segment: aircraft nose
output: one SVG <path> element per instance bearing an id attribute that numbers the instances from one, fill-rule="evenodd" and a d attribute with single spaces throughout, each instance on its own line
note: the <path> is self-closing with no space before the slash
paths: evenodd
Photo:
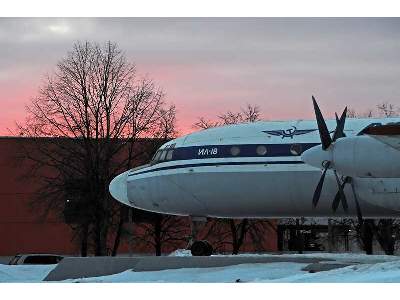
<path id="1" fill-rule="evenodd" d="M 302 153 L 301 158 L 303 162 L 314 167 L 322 169 L 324 166 L 324 162 L 327 161 L 332 161 L 332 152 L 329 150 L 323 150 L 320 144 L 311 148 L 307 150 Z"/>
<path id="2" fill-rule="evenodd" d="M 129 205 L 129 202 L 127 194 L 127 182 L 128 172 L 130 171 L 125 171 L 127 172 L 122 173 L 114 178 L 109 185 L 109 191 L 113 198 L 114 198 L 120 202 Z"/>

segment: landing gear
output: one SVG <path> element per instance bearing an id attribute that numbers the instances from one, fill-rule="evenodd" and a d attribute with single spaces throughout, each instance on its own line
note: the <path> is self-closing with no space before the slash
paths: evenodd
<path id="1" fill-rule="evenodd" d="M 191 253 L 194 256 L 211 256 L 213 252 L 213 249 L 210 243 L 205 240 L 201 240 L 193 242 L 192 246 L 190 247 Z"/>
<path id="2" fill-rule="evenodd" d="M 188 244 L 187 249 L 191 250 L 191 254 L 194 256 L 208 256 L 212 255 L 213 251 L 213 248 L 209 242 L 205 240 L 196 240 L 197 235 L 199 227 L 200 226 L 204 225 L 207 220 L 205 217 L 191 217 L 191 235 L 189 236 L 189 240 Z"/>

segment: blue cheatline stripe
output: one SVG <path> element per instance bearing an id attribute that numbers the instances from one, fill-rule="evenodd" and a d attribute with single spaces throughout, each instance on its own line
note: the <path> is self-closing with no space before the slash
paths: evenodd
<path id="1" fill-rule="evenodd" d="M 300 161 L 256 161 L 254 162 L 222 162 L 208 163 L 186 164 L 175 165 L 171 166 L 161 167 L 155 169 L 147 170 L 135 173 L 129 174 L 128 176 L 140 175 L 141 174 L 159 171 L 166 170 L 197 167 L 216 166 L 225 166 L 252 165 L 259 165 L 280 164 L 284 165 L 293 164 L 304 164 L 304 162 Z"/>
<path id="2" fill-rule="evenodd" d="M 182 160 L 217 158 L 244 157 L 283 157 L 288 156 L 290 157 L 297 156 L 303 152 L 319 144 L 320 143 L 300 143 L 292 142 L 294 143 L 282 144 L 241 144 L 219 145 L 189 146 L 191 147 L 180 147 L 174 149 L 172 159 L 169 161 Z M 265 146 L 267 150 L 264 156 L 257 154 L 257 146 Z M 292 153 L 291 150 L 295 144 L 298 149 L 300 146 L 300 153 L 297 155 Z M 232 147 L 238 147 L 241 151 L 236 155 L 232 155 L 231 151 Z"/>

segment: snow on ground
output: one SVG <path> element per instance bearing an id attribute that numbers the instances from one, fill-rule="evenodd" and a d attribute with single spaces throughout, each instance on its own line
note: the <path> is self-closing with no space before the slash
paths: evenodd
<path id="1" fill-rule="evenodd" d="M 400 256 L 371 255 L 344 253 L 311 253 L 309 254 L 285 254 L 281 255 L 263 254 L 243 254 L 239 256 L 256 256 L 303 257 L 311 257 L 332 259 L 321 263 L 346 263 L 351 265 L 343 268 L 314 273 L 301 270 L 309 264 L 304 263 L 284 262 L 245 264 L 222 267 L 206 268 L 186 268 L 147 272 L 135 272 L 130 270 L 117 274 L 98 277 L 65 280 L 64 282 L 167 282 L 237 282 L 238 278 L 240 282 L 357 282 L 400 282 Z M 41 266 L 33 265 L 20 265 L 14 266 L 0 265 L 0 282 L 40 282 L 56 265 Z M 170 255 L 177 256 L 191 256 L 187 251 L 177 251 Z"/>
<path id="2" fill-rule="evenodd" d="M 400 283 L 400 261 L 396 262 L 389 262 L 370 264 L 355 265 L 323 272 L 302 274 L 295 274 L 291 276 L 274 281 L 268 280 L 262 280 L 261 282 L 299 282 L 305 283 L 309 282 L 318 283 Z"/>
<path id="3" fill-rule="evenodd" d="M 125 282 L 164 282 L 168 283 L 191 282 L 201 283 L 208 282 L 215 282 L 220 283 L 241 281 L 242 282 L 273 283 L 288 282 L 317 283 L 365 283 L 369 282 L 382 283 L 400 282 L 400 261 L 395 262 L 388 262 L 373 264 L 354 265 L 338 269 L 327 271 L 314 273 L 310 273 L 300 270 L 308 264 L 293 263 L 245 264 L 225 267 L 211 268 L 193 268 L 147 272 L 135 272 L 131 270 L 113 275 L 73 280 L 67 280 L 64 282 L 88 282 L 95 283 L 116 282 L 120 283 Z"/>
<path id="4" fill-rule="evenodd" d="M 287 277 L 293 274 L 308 273 L 300 270 L 308 264 L 292 263 L 270 263 L 268 264 L 244 264 L 226 267 L 206 268 L 190 268 L 158 271 L 146 272 L 136 272 L 129 270 L 118 274 L 106 276 L 72 280 L 66 280 L 66 282 L 94 282 L 98 283 L 103 282 L 126 282 L 163 282 L 176 283 L 180 282 L 193 283 L 208 283 L 213 282 L 224 283 L 235 282 L 239 279 L 243 282 L 255 282 L 265 280 L 273 280 Z"/>
<path id="5" fill-rule="evenodd" d="M 25 282 L 23 283 L 32 282 L 40 282 L 46 277 L 48 273 L 56 267 L 56 265 L 6 265 L 0 264 L 0 283 L 9 282 Z"/>
<path id="6" fill-rule="evenodd" d="M 178 257 L 187 256 L 192 256 L 191 253 L 191 251 L 186 249 L 178 249 L 168 255 L 169 256 L 180 256 Z"/>

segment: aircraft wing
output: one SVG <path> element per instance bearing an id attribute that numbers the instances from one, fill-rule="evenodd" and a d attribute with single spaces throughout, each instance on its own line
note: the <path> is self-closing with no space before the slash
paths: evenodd
<path id="1" fill-rule="evenodd" d="M 369 127 L 363 133 L 368 135 L 398 150 L 400 150 L 400 123 L 395 123 L 397 124 L 392 124 Z"/>

